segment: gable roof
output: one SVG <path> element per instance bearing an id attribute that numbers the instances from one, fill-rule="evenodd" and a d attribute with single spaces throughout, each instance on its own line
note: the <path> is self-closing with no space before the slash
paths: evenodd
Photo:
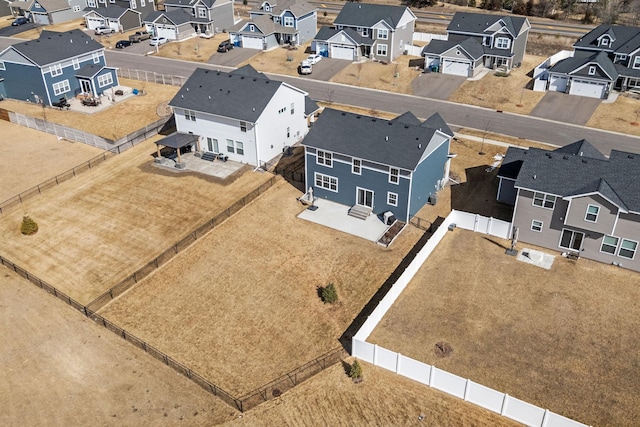
<path id="1" fill-rule="evenodd" d="M 182 9 L 177 9 L 169 11 L 155 11 L 149 12 L 143 21 L 146 22 L 154 22 L 163 17 L 164 17 L 169 21 L 176 26 L 191 22 L 197 22 L 202 21 L 202 19 L 198 19 L 189 14 L 186 10 Z"/>
<path id="2" fill-rule="evenodd" d="M 596 193 L 600 194 L 622 209 L 640 213 L 640 154 L 612 150 L 609 158 L 592 153 L 593 147 L 585 141 L 578 141 L 565 150 L 564 147 L 554 151 L 532 148 L 526 150 L 510 146 L 497 176 L 509 177 L 517 169 L 515 186 L 567 198 Z M 573 154 L 576 148 L 583 148 L 583 155 Z"/>
<path id="3" fill-rule="evenodd" d="M 405 12 L 408 8 L 404 6 L 398 6 L 374 4 L 351 2 L 346 2 L 338 15 L 334 21 L 334 25 L 358 26 L 367 27 L 371 27 L 381 21 L 385 21 L 391 28 L 397 28 L 398 24 Z"/>
<path id="4" fill-rule="evenodd" d="M 479 34 L 484 34 L 488 28 L 497 23 L 501 23 L 514 38 L 518 35 L 528 21 L 526 17 L 513 16 L 507 15 L 495 15 L 476 13 L 456 12 L 447 28 L 447 32 L 461 32 Z"/>
<path id="5" fill-rule="evenodd" d="M 303 0 L 274 0 L 269 2 L 264 2 L 258 4 L 249 12 L 264 12 L 263 7 L 265 3 L 269 3 L 272 8 L 270 12 L 265 12 L 277 16 L 282 15 L 285 11 L 289 10 L 294 16 L 299 17 L 314 11 L 318 8 Z"/>
<path id="6" fill-rule="evenodd" d="M 435 129 L 451 137 L 455 136 L 453 132 L 448 125 L 439 113 L 435 113 L 431 116 L 419 126 L 432 129 Z"/>
<path id="7" fill-rule="evenodd" d="M 477 60 L 483 57 L 485 53 L 485 49 L 477 39 L 470 37 L 462 41 L 440 40 L 433 40 L 423 49 L 422 54 L 437 54 L 439 55 L 455 47 L 456 47 L 465 52 L 470 59 Z"/>
<path id="8" fill-rule="evenodd" d="M 242 76 L 254 78 L 253 77 L 268 79 L 268 77 L 262 73 L 257 71 L 251 64 L 248 64 L 244 66 L 229 72 L 229 74 Z"/>
<path id="9" fill-rule="evenodd" d="M 356 45 L 373 45 L 373 40 L 369 37 L 364 37 L 357 32 L 353 29 L 348 27 L 341 30 L 340 29 L 324 26 L 320 28 L 314 39 L 317 40 L 327 41 L 336 35 L 340 33 L 344 33 L 346 37 L 350 38 Z"/>
<path id="10" fill-rule="evenodd" d="M 611 51 L 625 53 L 629 53 L 639 48 L 640 44 L 638 37 L 640 34 L 640 28 L 636 27 L 611 25 L 609 24 L 601 24 L 580 38 L 573 46 L 575 49 L 594 49 Z M 598 46 L 598 39 L 605 34 L 612 38 L 612 43 L 608 46 Z"/>
<path id="11" fill-rule="evenodd" d="M 105 18 L 119 18 L 123 16 L 126 12 L 130 10 L 138 14 L 142 13 L 132 9 L 119 6 L 110 6 L 112 7 L 89 8 L 85 8 L 86 13 L 83 16 L 93 12 Z"/>
<path id="12" fill-rule="evenodd" d="M 164 3 L 165 5 L 188 6 L 192 6 L 200 2 L 204 4 L 207 8 L 211 9 L 216 2 L 218 0 L 165 0 Z"/>
<path id="13" fill-rule="evenodd" d="M 265 76 L 249 76 L 250 72 L 246 68 L 244 72 L 228 73 L 201 68 L 197 68 L 170 102 L 170 106 L 208 113 L 224 117 L 228 117 L 254 123 L 258 120 L 263 111 L 280 87 L 285 86 L 294 88 L 279 81 L 271 80 Z"/>
<path id="14" fill-rule="evenodd" d="M 606 156 L 605 156 L 598 150 L 586 139 L 583 139 L 559 148 L 554 151 L 560 153 L 569 154 L 589 158 L 602 160 L 606 160 Z"/>
<path id="15" fill-rule="evenodd" d="M 82 31 L 77 29 L 69 31 L 63 32 L 58 32 L 43 30 L 38 39 L 15 44 L 4 50 L 14 49 L 38 66 L 42 66 L 95 51 L 104 50 L 103 46 Z"/>
<path id="16" fill-rule="evenodd" d="M 408 124 L 401 121 L 387 120 L 325 108 L 303 141 L 302 145 L 351 156 L 408 170 L 415 170 L 420 161 L 422 156 L 429 146 L 437 130 L 433 128 Z"/>
<path id="17" fill-rule="evenodd" d="M 550 68 L 548 71 L 557 73 L 570 74 L 576 71 L 582 67 L 590 63 L 597 64 L 610 78 L 610 80 L 615 80 L 619 74 L 617 69 L 605 52 L 601 51 L 587 57 L 581 56 L 580 55 L 566 58 L 560 61 Z M 593 78 L 597 78 L 599 76 L 593 76 Z"/>
<path id="18" fill-rule="evenodd" d="M 108 68 L 98 64 L 87 64 L 78 70 L 75 74 L 76 77 L 94 78 L 101 71 L 105 68 Z"/>
<path id="19" fill-rule="evenodd" d="M 50 13 L 62 10 L 71 9 L 70 3 L 66 0 L 38 0 L 37 3 L 47 12 Z M 33 2 L 32 5 L 33 6 L 36 2 Z"/>

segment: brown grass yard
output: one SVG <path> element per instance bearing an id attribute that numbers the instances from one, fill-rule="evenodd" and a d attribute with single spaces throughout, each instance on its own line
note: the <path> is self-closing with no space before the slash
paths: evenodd
<path id="1" fill-rule="evenodd" d="M 359 63 L 352 63 L 332 77 L 330 81 L 355 86 L 367 87 L 375 89 L 408 94 L 412 94 L 411 82 L 423 71 L 409 66 L 409 61 L 418 57 L 406 55 L 401 55 L 392 62 L 388 64 L 370 61 Z"/>
<path id="2" fill-rule="evenodd" d="M 69 31 L 76 29 L 85 29 L 84 22 L 85 22 L 84 18 L 83 18 L 52 25 L 48 25 L 45 27 L 39 27 L 29 30 L 23 32 L 11 37 L 27 39 L 35 39 L 39 38 L 40 34 L 43 30 L 60 32 Z"/>
<path id="3" fill-rule="evenodd" d="M 445 427 L 477 426 L 498 427 L 516 426 L 520 424 L 481 408 L 378 367 L 363 363 L 364 381 L 356 385 L 347 377 L 341 364 L 335 365 L 274 400 L 269 401 L 246 413 L 237 419 L 223 424 L 228 427 L 243 426 L 306 426 L 319 425 L 342 426 L 414 426 L 419 425 Z M 417 419 L 420 415 L 424 416 L 421 424 Z"/>
<path id="4" fill-rule="evenodd" d="M 447 235 L 370 337 L 369 341 L 446 370 L 589 425 L 608 426 L 633 426 L 640 416 L 637 398 L 640 392 L 640 377 L 637 368 L 640 364 L 639 347 L 640 315 L 638 274 L 584 259 L 574 262 L 557 256 L 550 271 L 520 262 L 504 254 L 507 241 L 458 229 Z M 437 358 L 433 346 L 441 340 L 451 344 L 454 350 L 448 358 Z M 519 249 L 529 246 L 519 243 Z"/>
<path id="5" fill-rule="evenodd" d="M 15 209 L 2 216 L 0 223 L 0 254 L 4 256 L 85 305 L 179 240 L 198 225 L 209 219 L 270 178 L 267 173 L 253 173 L 248 166 L 225 183 L 191 173 L 179 174 L 154 168 L 152 154 L 156 152 L 153 140 L 147 140 L 96 168 L 47 191 L 25 203 L 22 209 Z M 20 222 L 25 211 L 39 224 L 38 234 L 27 237 L 20 234 Z"/>
<path id="6" fill-rule="evenodd" d="M 102 150 L 80 143 L 75 143 L 65 140 L 60 140 L 54 135 L 33 130 L 0 119 L 0 132 L 2 136 L 0 140 L 0 156 L 3 165 L 0 169 L 0 203 L 6 200 L 80 164 L 99 155 Z"/>
<path id="7" fill-rule="evenodd" d="M 298 76 L 298 67 L 302 60 L 306 59 L 310 53 L 310 41 L 294 50 L 289 50 L 283 47 L 278 47 L 268 51 L 256 51 L 256 55 L 239 65 L 240 67 L 247 64 L 251 64 L 257 71 L 278 74 Z"/>
<path id="8" fill-rule="evenodd" d="M 422 234 L 420 230 L 408 226 L 388 250 L 365 240 L 296 218 L 303 208 L 295 199 L 302 194 L 286 182 L 282 181 L 164 266 L 153 275 L 101 310 L 101 314 L 175 358 L 235 395 L 243 394 L 339 346 L 338 338 Z M 341 302 L 335 306 L 322 304 L 316 288 L 335 282 Z"/>
<path id="9" fill-rule="evenodd" d="M 219 33 L 214 35 L 211 39 L 207 39 L 194 37 L 178 42 L 173 42 L 160 46 L 159 52 L 152 55 L 163 57 L 198 62 L 202 62 L 206 63 L 212 56 L 217 54 L 217 48 L 220 42 L 225 40 L 229 40 L 229 33 Z M 150 51 L 154 51 L 155 47 L 150 47 Z"/>
<path id="10" fill-rule="evenodd" d="M 585 126 L 587 126 L 633 135 L 640 136 L 640 126 L 638 126 L 640 115 L 640 101 L 637 97 L 627 94 L 624 95 L 620 94 L 614 103 L 601 103 Z"/>

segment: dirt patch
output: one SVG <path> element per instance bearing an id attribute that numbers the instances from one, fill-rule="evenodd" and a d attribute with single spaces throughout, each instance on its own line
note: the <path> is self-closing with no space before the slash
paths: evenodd
<path id="1" fill-rule="evenodd" d="M 219 33 L 208 39 L 193 37 L 184 40 L 169 43 L 160 47 L 159 52 L 154 56 L 197 62 L 207 62 L 214 55 L 218 54 L 217 49 L 219 43 L 225 40 L 229 40 L 229 34 L 225 33 Z"/>
<path id="2" fill-rule="evenodd" d="M 411 85 L 412 80 L 420 75 L 422 71 L 416 67 L 409 67 L 409 61 L 418 57 L 406 55 L 401 55 L 391 63 L 387 64 L 380 62 L 375 62 L 371 61 L 355 63 L 351 64 L 331 78 L 331 82 L 341 83 L 354 86 L 365 87 L 399 93 L 412 94 L 413 92 Z"/>
<path id="3" fill-rule="evenodd" d="M 436 343 L 434 347 L 434 353 L 436 357 L 441 358 L 449 357 L 453 352 L 453 346 L 449 343 L 445 341 L 441 341 L 437 343 Z"/>

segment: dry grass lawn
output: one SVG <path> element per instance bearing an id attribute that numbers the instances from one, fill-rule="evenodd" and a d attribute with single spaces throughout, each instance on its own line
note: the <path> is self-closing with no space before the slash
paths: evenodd
<path id="1" fill-rule="evenodd" d="M 0 170 L 0 202 L 6 200 L 80 164 L 99 155 L 102 150 L 80 143 L 75 143 L 65 140 L 59 140 L 56 136 L 26 128 L 0 119 L 0 132 L 3 136 L 0 140 L 0 156 L 3 166 Z"/>
<path id="2" fill-rule="evenodd" d="M 640 100 L 632 96 L 626 96 L 620 95 L 614 103 L 601 103 L 585 126 L 598 128 L 633 135 L 640 136 L 640 126 L 637 125 L 640 121 Z"/>
<path id="3" fill-rule="evenodd" d="M 44 29 L 48 31 L 52 31 L 61 32 L 77 29 L 85 30 L 84 24 L 85 20 L 83 18 L 74 20 L 52 25 L 47 25 Z M 27 39 L 38 39 L 44 27 L 39 27 L 37 28 L 31 29 L 18 34 L 12 37 Z"/>
<path id="4" fill-rule="evenodd" d="M 294 50 L 289 50 L 283 47 L 279 47 L 268 51 L 261 51 L 248 60 L 239 65 L 240 67 L 247 64 L 251 64 L 257 71 L 277 74 L 298 76 L 298 67 L 302 60 L 306 59 L 310 53 L 310 42 L 300 46 Z"/>
<path id="5" fill-rule="evenodd" d="M 338 338 L 422 234 L 421 230 L 408 226 L 389 249 L 347 234 L 296 218 L 304 208 L 296 200 L 302 193 L 282 180 L 276 187 L 272 188 L 131 290 L 102 309 L 102 315 L 190 367 L 232 394 L 241 395 L 339 346 Z M 341 301 L 335 306 L 322 304 L 317 288 L 335 282 Z"/>
<path id="6" fill-rule="evenodd" d="M 363 363 L 364 381 L 355 385 L 346 375 L 343 366 L 339 364 L 332 367 L 284 394 L 277 399 L 269 401 L 223 425 L 230 427 L 239 426 L 307 426 L 318 425 L 341 426 L 414 426 L 419 425 L 445 427 L 478 426 L 504 427 L 521 425 L 491 412 L 377 367 Z M 424 417 L 421 424 L 417 419 L 420 415 Z"/>
<path id="7" fill-rule="evenodd" d="M 50 107 L 43 108 L 37 104 L 9 99 L 2 101 L 2 108 L 17 112 L 71 127 L 109 139 L 116 140 L 161 118 L 158 114 L 158 107 L 162 104 L 166 104 L 177 92 L 179 88 L 175 86 L 157 84 L 126 79 L 120 79 L 120 85 L 144 90 L 144 95 L 130 97 L 107 108 L 98 112 L 90 114 L 68 110 L 61 110 Z"/>
<path id="8" fill-rule="evenodd" d="M 411 82 L 423 71 L 409 66 L 409 61 L 418 57 L 407 55 L 401 55 L 391 63 L 387 64 L 369 61 L 360 63 L 352 63 L 332 77 L 330 81 L 354 86 L 367 87 L 375 89 L 408 94 L 412 94 Z"/>
<path id="9" fill-rule="evenodd" d="M 14 209 L 3 216 L 0 225 L 0 254 L 11 260 L 83 304 L 88 303 L 175 243 L 200 224 L 209 219 L 270 178 L 267 173 L 253 173 L 248 166 L 226 183 L 194 173 L 177 174 L 154 167 L 151 155 L 155 153 L 155 145 L 151 139 L 111 159 L 92 171 L 84 173 L 27 201 L 21 209 Z M 27 237 L 20 234 L 20 222 L 25 211 L 39 224 L 39 233 Z"/>
<path id="10" fill-rule="evenodd" d="M 212 56 L 217 54 L 217 48 L 220 42 L 225 40 L 229 40 L 229 33 L 219 33 L 214 35 L 211 39 L 206 39 L 197 37 L 193 37 L 177 42 L 171 42 L 160 47 L 159 53 L 153 55 L 157 56 L 189 61 L 206 63 Z M 155 50 L 152 46 L 149 50 Z"/>
<path id="11" fill-rule="evenodd" d="M 507 241 L 463 230 L 457 230 L 447 235 L 370 337 L 369 341 L 446 370 L 589 425 L 608 426 L 634 426 L 640 416 L 637 397 L 640 393 L 640 346 L 640 315 L 638 274 L 584 259 L 574 262 L 556 255 L 552 270 L 547 270 L 521 262 L 504 254 Z M 454 348 L 449 357 L 439 358 L 434 351 L 435 343 L 446 341 Z M 520 242 L 520 249 L 528 246 Z"/>

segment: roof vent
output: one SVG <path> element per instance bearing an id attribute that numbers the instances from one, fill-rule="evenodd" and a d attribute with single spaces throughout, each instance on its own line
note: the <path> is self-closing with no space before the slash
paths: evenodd
<path id="1" fill-rule="evenodd" d="M 199 88 L 202 88 L 202 85 L 199 85 Z"/>
<path id="2" fill-rule="evenodd" d="M 389 125 L 393 125 L 393 122 L 390 121 L 386 123 Z"/>
<path id="3" fill-rule="evenodd" d="M 210 70 L 205 70 L 204 72 L 206 75 L 209 71 Z"/>
<path id="4" fill-rule="evenodd" d="M 184 95 L 182 94 L 181 93 L 181 98 L 184 99 Z"/>
<path id="5" fill-rule="evenodd" d="M 581 151 L 579 154 L 580 157 L 581 155 L 581 157 L 585 154 Z"/>
<path id="6" fill-rule="evenodd" d="M 548 158 L 552 158 L 552 155 L 549 153 L 545 153 L 546 157 Z"/>
<path id="7" fill-rule="evenodd" d="M 406 129 L 410 128 L 409 127 L 409 125 L 405 124 L 404 127 Z"/>
<path id="8" fill-rule="evenodd" d="M 359 119 L 362 117 L 359 115 L 357 115 L 356 118 Z"/>
<path id="9" fill-rule="evenodd" d="M 537 175 L 534 174 L 533 177 L 534 181 L 537 177 Z"/>
<path id="10" fill-rule="evenodd" d="M 244 76 L 241 76 L 241 80 L 245 78 Z"/>
<path id="11" fill-rule="evenodd" d="M 583 158 L 582 163 L 586 163 L 584 164 L 588 163 L 586 159 L 584 159 Z"/>
<path id="12" fill-rule="evenodd" d="M 385 136 L 385 141 L 388 141 L 389 139 L 389 137 L 387 136 Z"/>
<path id="13" fill-rule="evenodd" d="M 418 144 L 418 149 L 421 149 L 422 148 L 422 144 L 420 144 L 422 143 Z"/>
<path id="14" fill-rule="evenodd" d="M 634 155 L 632 154 L 628 154 L 627 158 L 632 159 L 634 159 Z"/>
<path id="15" fill-rule="evenodd" d="M 563 158 L 564 160 L 568 160 L 570 158 L 568 156 L 564 155 Z"/>
<path id="16" fill-rule="evenodd" d="M 186 89 L 187 93 L 189 90 L 188 86 Z"/>
<path id="17" fill-rule="evenodd" d="M 371 118 L 373 119 L 370 121 L 375 122 L 378 120 L 376 118 Z"/>
<path id="18" fill-rule="evenodd" d="M 208 99 L 211 100 L 211 96 L 209 94 Z"/>
<path id="19" fill-rule="evenodd" d="M 254 83 L 257 79 L 255 78 L 253 78 Z"/>
<path id="20" fill-rule="evenodd" d="M 346 113 L 344 112 L 341 113 L 342 116 L 346 116 Z"/>
<path id="21" fill-rule="evenodd" d="M 252 111 L 255 112 L 255 107 L 254 108 L 253 106 Z"/>
<path id="22" fill-rule="evenodd" d="M 217 71 L 217 75 L 220 75 L 220 71 Z"/>

